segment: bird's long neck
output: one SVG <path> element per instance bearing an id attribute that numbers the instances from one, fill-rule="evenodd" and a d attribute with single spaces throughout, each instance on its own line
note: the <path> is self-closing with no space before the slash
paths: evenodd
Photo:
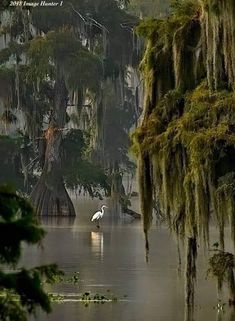
<path id="1" fill-rule="evenodd" d="M 104 207 L 102 206 L 101 211 L 103 217 L 104 211 Z"/>

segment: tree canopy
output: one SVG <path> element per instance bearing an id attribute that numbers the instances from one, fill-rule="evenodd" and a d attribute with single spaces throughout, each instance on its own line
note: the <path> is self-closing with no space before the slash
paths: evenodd
<path id="1" fill-rule="evenodd" d="M 128 158 L 129 130 L 136 123 L 140 110 L 139 93 L 139 86 L 136 79 L 134 87 L 130 83 L 130 73 L 135 74 L 140 52 L 140 45 L 132 30 L 139 20 L 122 9 L 128 4 L 111 0 L 101 0 L 96 2 L 92 1 L 72 1 L 56 8 L 15 8 L 2 15 L 1 32 L 7 39 L 6 47 L 0 51 L 0 59 L 3 82 L 7 89 L 0 92 L 0 97 L 6 110 L 2 116 L 2 121 L 9 121 L 5 128 L 7 134 L 15 116 L 15 127 L 19 126 L 22 134 L 28 137 L 32 144 L 32 153 L 29 158 L 21 157 L 24 177 L 26 181 L 36 169 L 42 172 L 40 183 L 35 186 L 32 193 L 36 208 L 40 208 L 36 195 L 47 186 L 53 193 L 49 199 L 63 199 L 70 213 L 72 207 L 63 186 L 77 189 L 80 183 L 79 189 L 101 197 L 101 190 L 107 193 L 111 185 L 108 178 L 104 179 L 105 175 L 110 175 L 114 171 L 133 171 L 134 166 Z M 76 154 L 77 148 L 66 159 L 63 149 L 71 137 L 68 132 L 70 127 L 84 141 L 82 157 L 79 157 L 81 151 Z M 50 167 L 61 175 L 60 186 L 56 196 L 51 184 L 56 175 L 48 172 Z M 57 153 L 53 156 L 57 163 L 47 163 L 53 150 Z M 23 114 L 23 124 L 17 115 L 19 109 Z M 65 169 L 71 158 L 73 167 Z M 41 201 L 42 209 L 47 202 Z M 115 137 L 111 144 L 110 137 Z M 79 135 L 82 129 L 83 135 Z M 69 115 L 68 109 L 72 110 Z"/>

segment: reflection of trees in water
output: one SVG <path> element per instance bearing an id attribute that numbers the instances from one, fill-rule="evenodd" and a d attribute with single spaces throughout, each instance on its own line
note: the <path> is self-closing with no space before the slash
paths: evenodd
<path id="1" fill-rule="evenodd" d="M 230 311 L 230 317 L 229 321 L 235 321 L 235 309 L 233 308 L 231 308 Z M 224 319 L 220 320 L 223 321 L 223 320 Z M 221 314 L 222 316 L 222 313 Z"/>
<path id="2" fill-rule="evenodd" d="M 216 319 L 216 321 L 235 321 L 235 311 L 234 307 L 229 307 L 229 308 L 225 310 L 223 309 L 217 310 Z"/>
<path id="3" fill-rule="evenodd" d="M 194 307 L 192 306 L 186 305 L 185 308 L 185 314 L 184 321 L 192 321 L 196 320 L 194 318 Z"/>

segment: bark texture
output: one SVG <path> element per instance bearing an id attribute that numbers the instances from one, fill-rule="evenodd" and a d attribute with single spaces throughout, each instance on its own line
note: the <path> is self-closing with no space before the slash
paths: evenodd
<path id="1" fill-rule="evenodd" d="M 61 169 L 61 147 L 63 130 L 65 123 L 67 100 L 67 96 L 68 96 L 64 81 L 62 77 L 57 77 L 54 89 L 55 89 L 55 93 L 54 106 L 48 128 L 45 132 L 44 137 L 46 145 L 45 151 L 43 168 L 42 173 L 31 195 L 31 198 L 35 206 L 37 215 L 42 216 L 76 216 L 75 211 L 71 200 L 65 187 Z"/>

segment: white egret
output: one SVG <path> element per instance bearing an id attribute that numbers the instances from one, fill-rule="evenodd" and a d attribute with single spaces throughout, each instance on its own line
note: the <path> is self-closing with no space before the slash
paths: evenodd
<path id="1" fill-rule="evenodd" d="M 107 205 L 102 205 L 101 210 L 102 211 L 98 211 L 92 216 L 91 221 L 97 221 L 97 228 L 101 227 L 99 225 L 99 220 L 103 217 L 104 213 L 104 209 L 109 207 L 105 206 Z"/>

